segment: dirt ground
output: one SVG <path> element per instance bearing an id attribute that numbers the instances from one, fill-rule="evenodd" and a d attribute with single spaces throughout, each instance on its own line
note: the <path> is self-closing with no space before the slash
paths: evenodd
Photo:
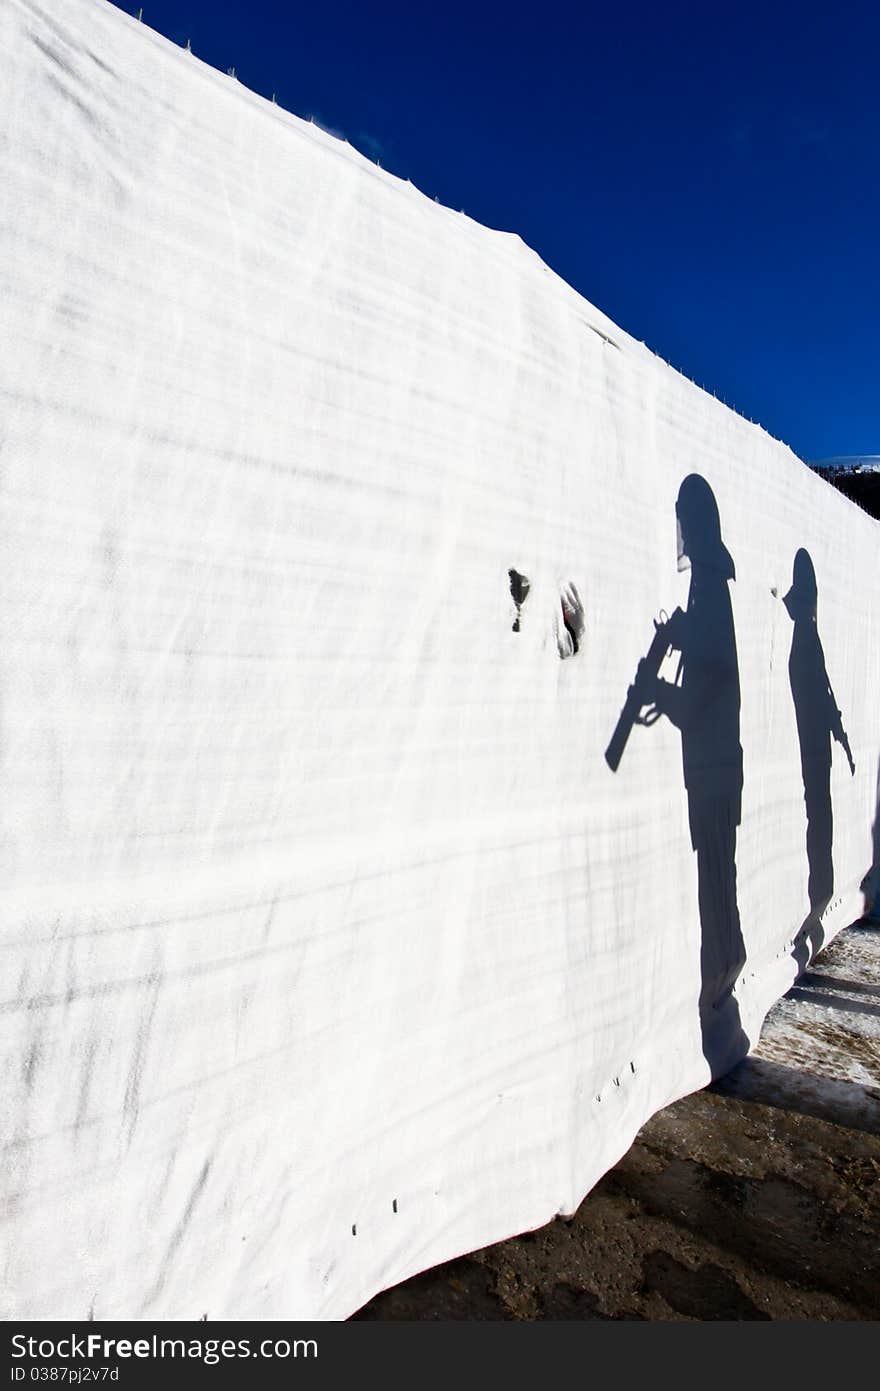
<path id="1" fill-rule="evenodd" d="M 880 925 L 864 921 L 841 933 L 768 1016 L 758 1046 L 726 1079 L 658 1113 L 642 1128 L 628 1153 L 587 1196 L 574 1216 L 450 1262 L 378 1295 L 353 1318 L 376 1320 L 860 1320 L 880 1318 Z"/>

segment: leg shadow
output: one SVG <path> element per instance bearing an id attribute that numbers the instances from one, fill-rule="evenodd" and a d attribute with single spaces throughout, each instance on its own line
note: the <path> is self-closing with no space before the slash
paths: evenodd
<path id="1" fill-rule="evenodd" d="M 872 865 L 862 881 L 860 888 L 864 898 L 864 919 L 870 923 L 880 923 L 880 761 L 878 763 L 876 809 L 873 827 L 873 846 Z"/>

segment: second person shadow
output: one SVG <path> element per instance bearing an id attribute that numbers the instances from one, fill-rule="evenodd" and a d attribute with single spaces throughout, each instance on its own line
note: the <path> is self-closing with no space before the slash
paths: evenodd
<path id="1" fill-rule="evenodd" d="M 800 973 L 821 948 L 825 939 L 822 918 L 834 892 L 833 839 L 833 811 L 831 793 L 832 738 L 842 745 L 854 775 L 855 767 L 839 709 L 829 679 L 817 623 L 818 591 L 814 566 L 809 552 L 800 548 L 794 558 L 792 586 L 782 601 L 794 625 L 789 663 L 789 676 L 797 726 L 806 816 L 806 846 L 808 865 L 808 914 L 794 942 L 793 955 Z"/>

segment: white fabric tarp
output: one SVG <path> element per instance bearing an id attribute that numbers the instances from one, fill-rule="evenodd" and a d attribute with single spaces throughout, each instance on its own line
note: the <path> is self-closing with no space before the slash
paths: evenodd
<path id="1" fill-rule="evenodd" d="M 833 743 L 833 889 L 810 945 L 858 916 L 875 815 L 880 655 L 876 525 L 766 434 L 696 388 L 584 301 L 515 236 L 487 230 L 372 165 L 342 141 L 276 107 L 100 0 L 2 0 L 0 7 L 0 326 L 0 887 L 2 1124 L 0 1310 L 7 1318 L 341 1318 L 383 1287 L 449 1257 L 572 1211 L 652 1112 L 710 1078 L 700 1005 L 704 933 L 680 733 L 668 717 L 633 730 L 616 773 L 603 756 L 661 609 L 685 608 L 697 569 L 676 569 L 676 496 L 690 473 L 709 484 L 737 578 L 720 582 L 731 603 L 741 695 L 742 805 L 736 836 L 736 890 L 745 956 L 732 999 L 747 1044 L 793 976 L 810 897 L 805 788 L 789 658 L 795 625 L 784 603 L 798 549 L 812 558 L 822 650 L 857 770 Z M 583 606 L 583 635 L 567 647 L 559 596 L 573 584 Z M 516 632 L 509 570 L 529 579 Z"/>

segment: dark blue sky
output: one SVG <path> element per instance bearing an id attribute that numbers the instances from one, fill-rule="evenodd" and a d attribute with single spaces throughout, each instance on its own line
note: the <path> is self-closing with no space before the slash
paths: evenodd
<path id="1" fill-rule="evenodd" d="M 635 337 L 787 442 L 803 457 L 880 452 L 880 83 L 880 5 L 697 0 L 514 4 L 411 0 L 311 0 L 143 0 L 144 22 L 222 70 L 234 65 L 240 81 L 303 116 L 313 116 L 426 193 L 488 225 L 516 231 L 564 278 Z M 120 8 L 135 14 L 141 1 L 116 0 Z"/>

